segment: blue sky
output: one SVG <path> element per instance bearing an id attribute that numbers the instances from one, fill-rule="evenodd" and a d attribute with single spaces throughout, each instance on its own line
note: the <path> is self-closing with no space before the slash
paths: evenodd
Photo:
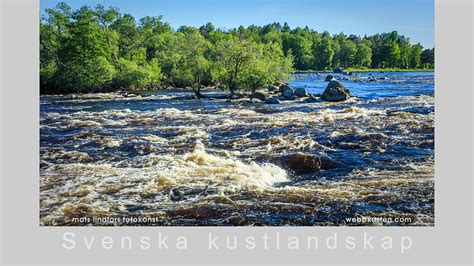
<path id="1" fill-rule="evenodd" d="M 434 44 L 434 0 L 72 0 L 66 1 L 62 0 L 75 8 L 85 5 L 94 6 L 99 4 L 118 7 L 122 13 L 129 13 L 138 18 L 149 16 L 162 15 L 164 20 L 176 28 L 181 25 L 200 26 L 210 21 L 217 27 L 226 29 L 242 25 L 247 26 L 251 24 L 262 25 L 274 22 L 287 22 L 292 28 L 298 26 L 307 26 L 318 31 L 328 30 L 331 34 L 342 32 L 347 34 L 368 35 L 395 30 L 409 38 L 414 43 L 420 42 L 425 48 L 432 48 Z M 40 0 L 40 5 L 42 12 L 46 8 L 54 7 L 61 0 Z"/>

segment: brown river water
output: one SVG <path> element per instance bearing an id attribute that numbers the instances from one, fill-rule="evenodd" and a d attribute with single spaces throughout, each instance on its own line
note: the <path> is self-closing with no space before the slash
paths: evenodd
<path id="1" fill-rule="evenodd" d="M 189 91 L 165 91 L 143 94 L 136 97 L 125 97 L 117 93 L 41 96 L 40 133 L 40 224 L 45 226 L 64 225 L 164 225 L 271 225 L 321 226 L 326 225 L 434 225 L 434 73 L 371 73 L 385 78 L 375 82 L 368 82 L 368 74 L 360 74 L 360 80 L 341 81 L 358 97 L 342 103 L 296 101 L 273 105 L 243 101 L 228 102 L 223 99 L 189 100 L 175 97 L 189 95 Z M 296 74 L 290 85 L 304 87 L 311 92 L 320 93 L 324 87 L 323 74 Z M 289 158 L 315 158 L 317 164 L 305 169 L 294 168 Z M 377 216 L 383 220 L 357 221 L 347 219 Z M 94 218 L 117 218 L 103 223 Z"/>

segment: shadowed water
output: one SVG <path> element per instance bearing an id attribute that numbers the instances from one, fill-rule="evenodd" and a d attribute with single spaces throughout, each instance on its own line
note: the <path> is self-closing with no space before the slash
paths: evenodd
<path id="1" fill-rule="evenodd" d="M 153 222 L 138 222 L 133 225 L 415 225 L 434 225 L 434 74 L 429 72 L 414 73 L 366 73 L 353 77 L 338 77 L 357 97 L 341 103 L 295 101 L 274 105 L 238 101 L 174 99 L 178 96 L 189 95 L 188 91 L 166 91 L 150 93 L 131 98 L 116 94 L 97 94 L 41 96 L 40 133 L 40 222 L 44 225 L 76 225 L 70 219 L 76 217 L 120 217 L 124 216 L 153 217 Z M 281 158 L 296 154 L 313 155 L 324 160 L 326 167 L 301 172 L 278 163 Z M 311 93 L 321 93 L 326 85 L 323 73 L 299 73 L 291 82 L 291 86 L 307 88 Z M 409 223 L 390 222 L 348 223 L 345 218 L 362 217 L 409 218 Z M 378 81 L 368 81 L 375 76 Z"/>

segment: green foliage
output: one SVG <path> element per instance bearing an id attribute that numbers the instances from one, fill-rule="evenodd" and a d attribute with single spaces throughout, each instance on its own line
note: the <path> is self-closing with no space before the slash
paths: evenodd
<path id="1" fill-rule="evenodd" d="M 214 73 L 216 79 L 226 85 L 227 88 L 233 95 L 238 88 L 242 87 L 242 83 L 245 82 L 245 77 L 240 76 L 242 70 L 252 67 L 252 62 L 257 61 L 258 51 L 258 47 L 254 41 L 242 40 L 235 38 L 234 39 L 221 41 L 217 43 L 215 52 L 217 68 Z"/>
<path id="2" fill-rule="evenodd" d="M 112 64 L 103 56 L 98 56 L 85 59 L 84 61 L 69 61 L 65 67 L 61 67 L 56 74 L 56 86 L 65 92 L 90 92 L 99 91 L 103 89 L 109 89 L 115 73 L 115 70 Z"/>
<path id="3" fill-rule="evenodd" d="M 354 60 L 357 52 L 357 48 L 355 44 L 351 41 L 349 40 L 343 40 L 340 44 L 339 58 L 340 62 L 340 66 L 345 67 L 349 67 L 354 65 Z"/>
<path id="4" fill-rule="evenodd" d="M 162 48 L 162 52 L 159 56 L 162 60 L 164 66 L 168 75 L 168 82 L 181 87 L 192 87 L 197 96 L 201 98 L 200 90 L 201 84 L 203 80 L 209 82 L 211 81 L 210 72 L 210 63 L 206 55 L 206 54 L 210 52 L 210 43 L 203 37 L 199 31 L 193 28 L 182 28 L 180 31 L 173 35 L 167 36 L 167 40 Z"/>
<path id="5" fill-rule="evenodd" d="M 397 64 L 399 61 L 401 53 L 398 43 L 395 41 L 391 42 L 393 43 L 387 45 L 387 54 L 386 62 L 388 67 L 395 67 L 399 65 Z"/>
<path id="6" fill-rule="evenodd" d="M 419 67 L 421 63 L 422 47 L 421 45 L 413 45 L 410 50 L 409 52 L 408 63 L 410 68 L 417 68 Z"/>
<path id="7" fill-rule="evenodd" d="M 264 86 L 281 82 L 287 79 L 289 74 L 292 70 L 292 64 L 293 60 L 291 55 L 285 56 L 277 42 L 272 42 L 267 44 L 257 43 L 253 41 L 234 39 L 229 40 L 225 40 L 218 43 L 215 51 L 216 61 L 216 65 L 213 70 L 213 76 L 219 81 L 226 85 L 226 87 L 233 95 L 237 89 L 249 90 L 254 92 Z"/>
<path id="8" fill-rule="evenodd" d="M 286 33 L 283 35 L 282 42 L 283 49 L 288 53 L 290 50 L 294 57 L 294 68 L 301 70 L 306 70 L 311 69 L 313 61 L 312 48 L 312 41 L 310 37 L 311 33 L 307 30 L 298 28 L 290 33 Z"/>
<path id="9" fill-rule="evenodd" d="M 285 56 L 279 45 L 275 43 L 265 45 L 261 44 L 257 44 L 256 50 L 252 50 L 256 53 L 251 58 L 249 64 L 245 67 L 240 75 L 239 81 L 238 83 L 241 88 L 254 92 L 257 90 L 269 85 L 285 81 L 288 77 L 288 73 L 292 72 L 292 62 L 293 60 L 291 56 Z"/>
<path id="10" fill-rule="evenodd" d="M 329 36 L 326 36 L 322 38 L 320 42 L 315 45 L 314 52 L 314 63 L 315 69 L 324 70 L 328 69 L 331 67 L 333 58 L 335 53 L 333 48 L 332 45 L 332 41 Z"/>
<path id="11" fill-rule="evenodd" d="M 407 68 L 409 67 L 410 53 L 411 47 L 408 41 L 404 38 L 402 38 L 400 37 L 398 41 L 398 45 L 400 49 L 400 54 L 399 58 L 398 67 L 403 68 Z"/>
<path id="12" fill-rule="evenodd" d="M 427 68 L 434 68 L 435 64 L 435 52 L 434 48 L 430 49 L 427 49 L 422 52 L 420 56 L 420 62 L 422 67 Z"/>
<path id="13" fill-rule="evenodd" d="M 355 60 L 354 65 L 360 67 L 370 67 L 370 66 L 372 62 L 372 50 L 370 47 L 370 42 L 366 40 L 361 42 L 357 45 L 357 50 L 355 56 Z"/>
<path id="14" fill-rule="evenodd" d="M 175 30 L 159 16 L 142 18 L 137 21 L 133 16 L 120 13 L 117 8 L 109 8 L 99 5 L 94 8 L 85 6 L 73 11 L 66 3 L 60 3 L 54 8 L 46 10 L 40 24 L 40 76 L 42 93 L 85 92 L 124 89 L 152 89 L 163 86 L 191 87 L 199 98 L 201 85 L 215 85 L 219 82 L 232 93 L 241 89 L 255 91 L 267 85 L 284 82 L 293 70 L 327 70 L 335 67 L 356 68 L 434 68 L 434 49 L 425 49 L 419 44 L 412 45 L 408 39 L 395 32 L 384 33 L 361 37 L 354 35 L 347 36 L 342 33 L 331 36 L 328 32 L 319 33 L 306 27 L 291 29 L 288 24 L 273 23 L 263 26 L 251 25 L 247 27 L 242 26 L 225 31 L 209 23 L 198 28 L 182 26 Z"/>
<path id="15" fill-rule="evenodd" d="M 135 90 L 151 88 L 160 84 L 160 79 L 162 78 L 162 74 L 159 66 L 156 60 L 154 60 L 148 64 L 143 65 L 139 65 L 135 62 L 121 58 L 118 62 L 120 71 L 116 76 L 114 82 L 115 87 L 127 88 Z"/>

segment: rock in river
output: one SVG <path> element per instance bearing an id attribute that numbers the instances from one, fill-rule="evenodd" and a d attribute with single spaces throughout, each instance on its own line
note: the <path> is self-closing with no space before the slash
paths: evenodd
<path id="1" fill-rule="evenodd" d="M 271 92 L 278 91 L 279 91 L 280 88 L 277 86 L 269 86 L 267 89 L 267 91 Z"/>
<path id="2" fill-rule="evenodd" d="M 334 80 L 336 78 L 332 75 L 327 75 L 325 79 L 326 83 L 327 82 Z"/>
<path id="3" fill-rule="evenodd" d="M 328 84 L 321 97 L 324 100 L 333 102 L 344 101 L 350 98 L 351 94 L 351 92 L 341 83 L 335 80 L 333 80 Z"/>
<path id="4" fill-rule="evenodd" d="M 293 99 L 295 95 L 294 94 L 294 90 L 291 88 L 287 86 L 283 91 L 282 94 L 283 97 L 287 99 Z"/>
<path id="5" fill-rule="evenodd" d="M 320 158 L 314 155 L 307 154 L 301 153 L 295 153 L 293 154 L 285 155 L 281 157 L 273 158 L 272 157 L 271 162 L 293 171 L 295 174 L 300 175 L 315 172 L 320 170 L 322 164 Z"/>
<path id="6" fill-rule="evenodd" d="M 312 94 L 309 94 L 309 96 L 307 100 L 305 101 L 309 103 L 316 102 L 319 100 Z"/>
<path id="7" fill-rule="evenodd" d="M 249 95 L 250 100 L 251 99 L 258 99 L 262 101 L 266 101 L 267 97 L 267 95 L 261 92 L 256 92 Z"/>
<path id="8" fill-rule="evenodd" d="M 281 103 L 279 99 L 277 98 L 268 98 L 266 101 L 267 104 L 279 104 Z"/>
<path id="9" fill-rule="evenodd" d="M 308 95 L 308 94 L 305 88 L 299 87 L 294 90 L 294 94 L 298 97 L 307 97 Z"/>
<path id="10" fill-rule="evenodd" d="M 282 93 L 287 89 L 291 89 L 290 85 L 289 87 L 288 84 L 281 84 L 279 87 L 279 92 Z"/>
<path id="11" fill-rule="evenodd" d="M 343 68 L 339 67 L 335 68 L 334 68 L 333 72 L 336 73 L 341 73 L 345 70 Z"/>

